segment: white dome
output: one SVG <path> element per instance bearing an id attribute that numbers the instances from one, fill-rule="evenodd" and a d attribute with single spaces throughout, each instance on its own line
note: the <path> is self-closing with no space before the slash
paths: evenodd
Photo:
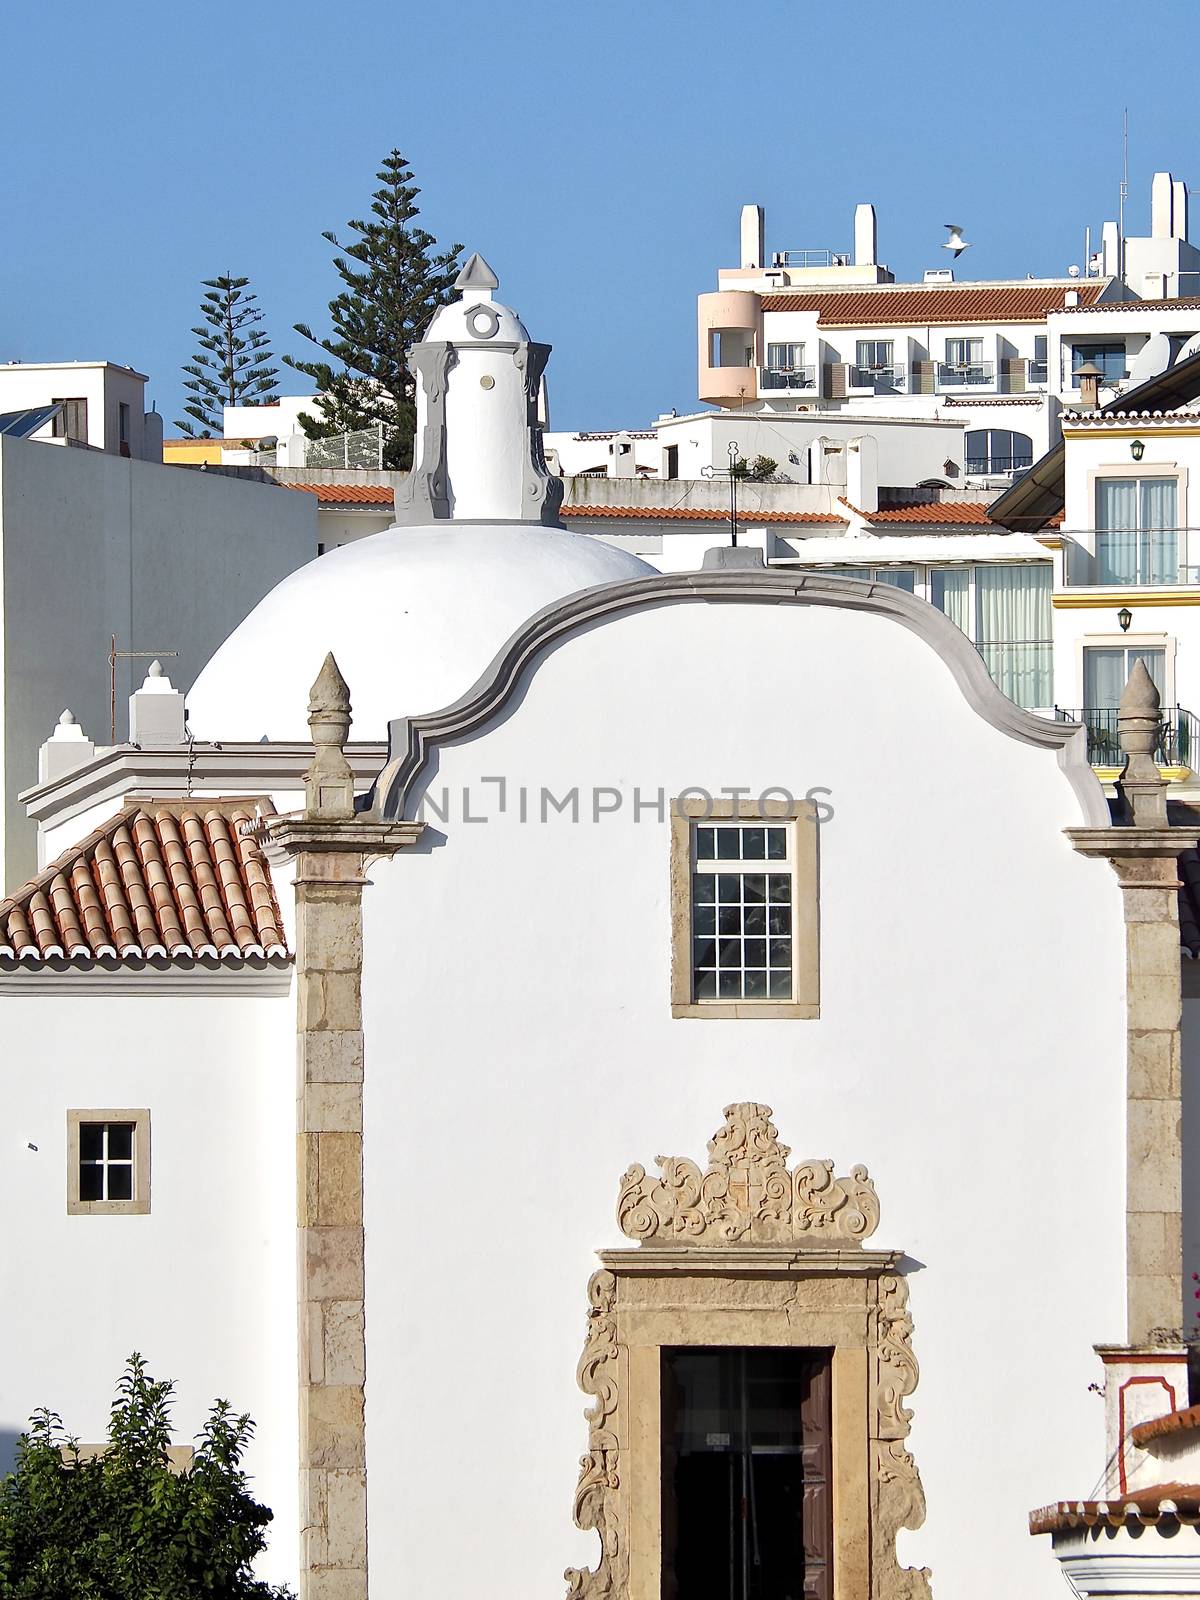
<path id="1" fill-rule="evenodd" d="M 197 738 L 208 740 L 306 740 L 308 693 L 327 651 L 332 651 L 350 688 L 353 712 L 352 740 L 385 740 L 391 718 L 441 709 L 470 688 L 510 636 L 535 612 L 563 597 L 589 587 L 650 575 L 655 570 L 633 555 L 586 536 L 539 525 L 463 525 L 443 524 L 389 529 L 325 554 L 287 577 L 267 595 L 216 652 L 187 696 L 189 724 Z"/>

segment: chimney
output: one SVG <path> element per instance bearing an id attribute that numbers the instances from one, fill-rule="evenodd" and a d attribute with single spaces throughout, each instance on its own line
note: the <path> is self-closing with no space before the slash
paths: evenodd
<path id="1" fill-rule="evenodd" d="M 182 744 L 186 740 L 184 695 L 174 689 L 160 662 L 156 660 L 151 663 L 144 683 L 129 699 L 129 741 L 143 748 L 154 748 Z"/>
<path id="2" fill-rule="evenodd" d="M 873 205 L 866 203 L 861 203 L 856 206 L 854 222 L 854 262 L 856 266 L 877 266 L 877 228 L 876 215 Z"/>
<path id="3" fill-rule="evenodd" d="M 1188 193 L 1186 181 L 1176 180 L 1173 185 L 1172 231 L 1175 238 L 1186 242 L 1188 237 Z"/>
<path id="4" fill-rule="evenodd" d="M 1098 409 L 1098 396 L 1099 380 L 1103 375 L 1101 369 L 1090 361 L 1074 371 L 1073 376 L 1077 381 L 1080 391 L 1080 409 L 1084 411 L 1094 411 Z"/>
<path id="5" fill-rule="evenodd" d="M 740 226 L 740 264 L 742 268 L 760 268 L 764 267 L 765 215 L 762 206 L 747 204 L 742 207 Z"/>
<path id="6" fill-rule="evenodd" d="M 1151 199 L 1151 236 L 1156 239 L 1165 239 L 1174 236 L 1173 216 L 1174 182 L 1169 172 L 1156 172 L 1152 178 Z"/>
<path id="7" fill-rule="evenodd" d="M 846 455 L 846 498 L 860 511 L 870 514 L 878 511 L 878 444 L 874 436 L 866 435 L 848 440 Z"/>
<path id="8" fill-rule="evenodd" d="M 1103 224 L 1101 240 L 1102 276 L 1115 277 L 1119 275 L 1120 265 L 1120 248 L 1118 226 L 1115 221 L 1107 221 Z"/>

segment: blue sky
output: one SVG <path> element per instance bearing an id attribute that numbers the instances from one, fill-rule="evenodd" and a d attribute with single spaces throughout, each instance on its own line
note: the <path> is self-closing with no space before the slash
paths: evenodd
<path id="1" fill-rule="evenodd" d="M 752 200 L 766 205 L 768 248 L 848 247 L 854 203 L 871 199 L 878 209 L 881 258 L 902 278 L 942 263 L 943 221 L 961 221 L 974 244 L 960 277 L 1057 273 L 1082 259 L 1084 226 L 1116 215 L 1123 105 L 1130 110 L 1130 232 L 1147 231 L 1150 172 L 1166 166 L 1200 191 L 1194 91 L 1200 10 L 1195 2 L 960 0 L 952 6 L 904 0 L 781 0 L 763 6 L 719 0 L 348 0 L 247 9 L 65 0 L 6 8 L 4 247 L 0 254 L 0 360 L 118 359 L 151 374 L 150 394 L 173 432 L 202 279 L 227 270 L 253 278 L 277 353 L 302 351 L 293 322 L 322 327 L 337 283 L 321 232 L 364 210 L 381 155 L 398 145 L 422 186 L 422 222 L 440 239 L 483 251 L 535 336 L 556 346 L 549 371 L 553 427 L 641 426 L 664 408 L 695 408 L 695 294 L 714 286 L 717 266 L 735 264 L 739 205 Z"/>

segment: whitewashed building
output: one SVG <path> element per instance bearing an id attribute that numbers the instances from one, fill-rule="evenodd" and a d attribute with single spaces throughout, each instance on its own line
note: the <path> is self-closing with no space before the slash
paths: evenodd
<path id="1" fill-rule="evenodd" d="M 10 433 L 67 446 L 82 447 L 140 460 L 162 462 L 163 424 L 157 411 L 145 409 L 146 375 L 120 364 L 104 361 L 77 361 L 62 363 L 0 363 L 0 435 Z"/>
<path id="2" fill-rule="evenodd" d="M 63 752 L 32 800 L 49 866 L 0 907 L 0 1082 L 9 1146 L 0 1170 L 6 1280 L 28 1287 L 0 1324 L 0 1429 L 47 1402 L 99 1440 L 112 1376 L 134 1345 L 179 1382 L 184 1436 L 218 1390 L 255 1415 L 254 1483 L 278 1517 L 264 1573 L 298 1580 L 306 1600 L 397 1595 L 548 1594 L 646 1600 L 715 1591 L 734 1600 L 1052 1599 L 1062 1583 L 1026 1516 L 1094 1477 L 1107 1445 L 1092 1344 L 1120 1352 L 1123 1382 L 1178 1384 L 1182 1319 L 1179 978 L 1175 856 L 1196 834 L 1164 827 L 1154 763 L 1127 773 L 1132 818 L 1114 827 L 1079 726 L 1032 716 L 998 691 L 963 629 L 899 585 L 764 565 L 761 550 L 713 551 L 700 570 L 668 572 L 564 527 L 534 421 L 546 358 L 475 257 L 414 354 L 419 387 L 416 465 L 394 529 L 349 544 L 283 580 L 218 650 L 187 696 L 195 743 L 182 738 L 182 700 L 158 680 L 133 696 L 137 747 Z M 1121 736 L 1144 755 L 1158 716 L 1142 684 Z M 85 1337 L 49 1288 L 66 1278 L 87 1314 Z"/>

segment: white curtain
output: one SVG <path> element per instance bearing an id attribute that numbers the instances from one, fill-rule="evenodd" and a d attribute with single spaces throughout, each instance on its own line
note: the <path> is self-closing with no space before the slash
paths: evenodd
<path id="1" fill-rule="evenodd" d="M 1053 703 L 1050 607 L 1052 572 L 1049 565 L 977 566 L 976 571 L 976 641 L 995 683 L 1018 704 L 1027 708 L 1048 707 Z"/>
<path id="2" fill-rule="evenodd" d="M 1102 584 L 1170 583 L 1178 580 L 1176 480 L 1172 478 L 1100 478 L 1096 486 L 1096 539 L 1097 581 Z"/>
<path id="3" fill-rule="evenodd" d="M 931 574 L 931 596 L 933 604 L 945 613 L 949 619 L 965 633 L 969 633 L 969 570 L 963 569 L 935 569 Z"/>

